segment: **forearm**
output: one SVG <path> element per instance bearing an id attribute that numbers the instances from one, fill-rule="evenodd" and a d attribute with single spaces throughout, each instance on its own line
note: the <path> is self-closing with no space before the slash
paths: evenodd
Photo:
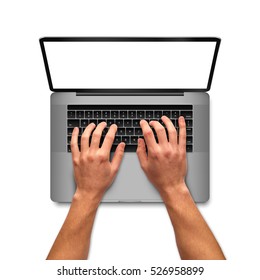
<path id="1" fill-rule="evenodd" d="M 189 192 L 185 184 L 184 184 L 176 188 L 172 188 L 171 193 L 163 196 L 175 233 L 176 241 L 179 252 L 182 259 L 226 259 L 218 243 L 210 229 L 200 213 Z"/>
<path id="2" fill-rule="evenodd" d="M 67 259 L 65 260 L 74 259 L 87 259 L 89 250 L 91 233 L 98 205 L 99 205 L 99 200 L 95 199 L 91 199 L 82 195 L 76 193 L 73 199 L 69 212 L 65 221 L 51 249 L 47 259 Z"/>

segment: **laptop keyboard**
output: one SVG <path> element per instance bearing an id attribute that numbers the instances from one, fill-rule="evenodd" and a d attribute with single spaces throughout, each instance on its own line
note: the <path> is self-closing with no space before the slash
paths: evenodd
<path id="1" fill-rule="evenodd" d="M 178 120 L 179 116 L 184 116 L 186 123 L 187 140 L 186 143 L 186 152 L 193 152 L 193 105 L 67 105 L 67 151 L 71 153 L 70 144 L 72 132 L 74 127 L 79 127 L 79 137 L 78 141 L 80 149 L 81 136 L 88 124 L 92 123 L 98 124 L 104 121 L 108 124 L 107 125 L 102 134 L 100 145 L 101 145 L 110 126 L 115 123 L 118 127 L 117 131 L 111 151 L 115 151 L 118 144 L 122 141 L 126 143 L 125 152 L 135 152 L 137 147 L 138 138 L 143 137 L 142 130 L 140 126 L 140 120 L 144 119 L 148 121 L 155 120 L 159 121 L 164 126 L 165 126 L 161 119 L 163 115 L 169 117 L 173 123 L 178 133 L 179 133 Z M 155 131 L 154 132 L 156 141 L 158 141 Z"/>

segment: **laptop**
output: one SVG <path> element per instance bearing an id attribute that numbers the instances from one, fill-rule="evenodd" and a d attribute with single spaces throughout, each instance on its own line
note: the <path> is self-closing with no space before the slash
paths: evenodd
<path id="1" fill-rule="evenodd" d="M 209 97 L 208 93 L 210 89 L 221 39 L 213 37 L 46 37 L 39 39 L 51 95 L 51 199 L 56 202 L 71 202 L 76 188 L 74 180 L 70 142 L 72 131 L 75 126 L 80 127 L 79 144 L 81 135 L 88 124 L 92 122 L 97 123 L 106 120 L 108 127 L 114 123 L 118 124 L 118 130 L 111 151 L 112 158 L 117 144 L 122 141 L 126 142 L 125 154 L 118 173 L 113 183 L 104 196 L 102 202 L 163 202 L 159 194 L 146 177 L 140 166 L 136 152 L 138 137 L 142 137 L 142 131 L 139 124 L 141 119 L 152 120 L 160 120 L 162 115 L 169 116 L 178 131 L 178 118 L 181 114 L 185 117 L 187 129 L 187 152 L 188 170 L 186 178 L 187 185 L 195 202 L 201 203 L 209 200 Z M 105 129 L 101 142 L 105 135 Z"/>

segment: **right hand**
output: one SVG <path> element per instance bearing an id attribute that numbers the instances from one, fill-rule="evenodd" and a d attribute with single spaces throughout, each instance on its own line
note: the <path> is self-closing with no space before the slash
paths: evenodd
<path id="1" fill-rule="evenodd" d="M 169 118 L 163 115 L 162 120 L 167 128 L 169 140 L 168 141 L 165 129 L 158 121 L 151 121 L 149 126 L 145 120 L 140 120 L 140 125 L 142 129 L 145 141 L 139 137 L 138 142 L 137 154 L 142 168 L 150 181 L 157 189 L 164 201 L 174 190 L 181 189 L 187 189 L 185 182 L 185 178 L 187 170 L 186 151 L 186 125 L 183 117 L 179 117 L 179 142 L 178 144 L 176 130 L 173 124 Z M 152 130 L 150 126 L 152 126 L 155 130 L 158 138 L 158 144 L 156 141 Z M 148 154 L 146 152 L 145 142 L 147 146 Z"/>

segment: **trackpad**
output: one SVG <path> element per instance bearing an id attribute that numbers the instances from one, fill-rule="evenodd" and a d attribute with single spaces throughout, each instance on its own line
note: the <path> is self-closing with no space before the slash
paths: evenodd
<path id="1" fill-rule="evenodd" d="M 117 175 L 113 183 L 104 196 L 103 200 L 113 200 L 125 202 L 129 201 L 129 202 L 133 201 L 134 202 L 149 200 L 157 200 L 161 201 L 160 195 L 153 185 L 149 182 L 140 166 L 138 158 L 136 153 L 125 153 Z M 111 160 L 113 157 L 115 153 L 111 153 Z"/>

